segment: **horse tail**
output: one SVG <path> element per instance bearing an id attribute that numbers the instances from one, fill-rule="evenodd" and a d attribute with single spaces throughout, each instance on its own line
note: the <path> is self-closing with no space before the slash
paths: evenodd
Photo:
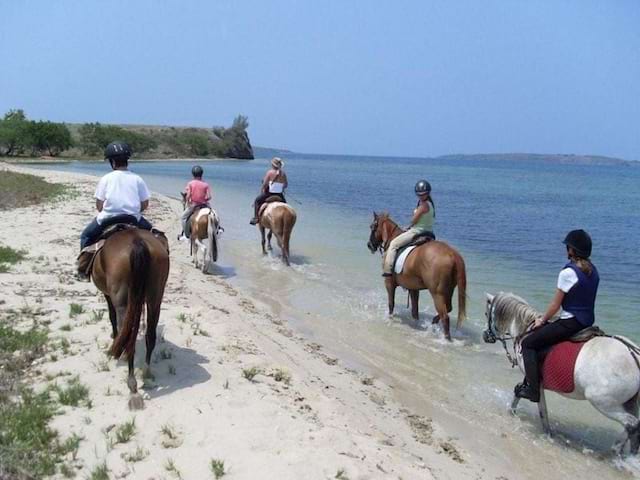
<path id="1" fill-rule="evenodd" d="M 130 255 L 130 273 L 127 306 L 124 320 L 121 328 L 116 337 L 110 350 L 111 355 L 116 358 L 120 358 L 124 352 L 129 360 L 134 355 L 136 339 L 139 329 L 141 317 L 146 298 L 147 285 L 147 281 L 151 264 L 151 256 L 148 247 L 144 241 L 139 238 L 134 238 Z"/>
<path id="2" fill-rule="evenodd" d="M 282 232 L 283 240 L 282 238 L 284 252 L 283 252 L 287 265 L 289 265 L 290 245 L 290 239 L 293 227 L 296 221 L 296 217 L 295 213 L 291 211 L 287 211 L 282 217 L 282 224 L 283 234 Z"/>
<path id="3" fill-rule="evenodd" d="M 207 235 L 208 240 L 207 251 L 208 255 L 211 262 L 215 262 L 217 259 L 217 248 L 215 236 L 214 218 L 214 214 L 212 208 L 208 214 Z"/>
<path id="4" fill-rule="evenodd" d="M 455 258 L 456 279 L 458 291 L 458 319 L 456 328 L 459 328 L 466 319 L 466 270 L 464 261 L 461 255 L 456 251 Z"/>

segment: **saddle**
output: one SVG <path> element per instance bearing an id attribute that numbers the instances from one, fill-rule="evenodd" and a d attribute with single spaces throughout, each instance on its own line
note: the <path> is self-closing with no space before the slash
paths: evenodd
<path id="1" fill-rule="evenodd" d="M 125 230 L 134 229 L 138 228 L 136 218 L 129 215 L 118 215 L 105 220 L 102 224 L 109 223 L 95 242 L 82 249 L 77 259 L 78 271 L 84 273 L 85 277 L 90 277 L 95 258 L 104 245 L 107 239 L 116 233 Z M 166 234 L 163 232 L 154 228 L 150 232 L 157 238 L 166 240 Z M 168 250 L 168 242 L 167 244 L 167 252 Z"/>
<path id="2" fill-rule="evenodd" d="M 424 233 L 417 235 L 411 242 L 404 246 L 400 248 L 398 252 L 394 261 L 394 266 L 393 271 L 398 274 L 402 273 L 404 263 L 411 252 L 418 246 L 436 239 L 435 235 L 431 232 L 424 232 Z"/>
<path id="3" fill-rule="evenodd" d="M 283 196 L 276 194 L 274 194 L 266 198 L 260 207 L 258 213 L 258 218 L 259 220 L 262 216 L 267 207 L 270 203 L 280 202 L 281 203 L 286 203 L 286 202 Z"/>
<path id="4" fill-rule="evenodd" d="M 545 389 L 561 393 L 571 393 L 575 390 L 574 375 L 575 363 L 582 348 L 586 342 L 596 337 L 607 335 L 598 326 L 591 326 L 579 331 L 568 340 L 555 344 L 539 354 L 541 366 L 540 372 L 542 377 L 541 384 Z"/>

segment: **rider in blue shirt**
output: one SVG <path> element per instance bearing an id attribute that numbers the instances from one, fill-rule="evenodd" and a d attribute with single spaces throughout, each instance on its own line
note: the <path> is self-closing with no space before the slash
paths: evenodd
<path id="1" fill-rule="evenodd" d="M 569 262 L 564 266 L 559 275 L 556 292 L 544 315 L 536 320 L 532 332 L 526 335 L 521 342 L 522 352 L 526 375 L 525 381 L 515 387 L 515 395 L 520 398 L 526 398 L 537 403 L 540 398 L 540 380 L 538 352 L 561 341 L 568 339 L 581 330 L 593 325 L 595 318 L 594 309 L 599 280 L 598 271 L 589 259 L 592 249 L 592 240 L 585 230 L 574 230 L 568 233 L 563 243 L 566 245 Z M 549 321 L 560 310 L 559 319 L 552 322 Z"/>

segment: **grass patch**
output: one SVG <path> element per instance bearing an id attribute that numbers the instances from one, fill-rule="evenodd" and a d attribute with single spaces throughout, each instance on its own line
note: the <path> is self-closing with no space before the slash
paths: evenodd
<path id="1" fill-rule="evenodd" d="M 347 475 L 345 470 L 343 469 L 339 469 L 336 474 L 334 478 L 340 480 L 349 480 L 349 478 Z"/>
<path id="2" fill-rule="evenodd" d="M 165 470 L 174 476 L 179 479 L 182 479 L 182 475 L 172 459 L 167 459 L 164 466 Z"/>
<path id="3" fill-rule="evenodd" d="M 103 320 L 105 314 L 105 310 L 92 310 L 91 317 L 91 322 L 93 323 L 97 323 Z"/>
<path id="4" fill-rule="evenodd" d="M 59 465 L 62 470 L 64 456 L 70 452 L 76 452 L 81 438 L 74 435 L 64 442 L 60 442 L 57 432 L 48 427 L 48 423 L 55 414 L 56 407 L 48 392 L 35 394 L 29 389 L 20 389 L 17 398 L 11 400 L 5 399 L 0 402 L 0 478 L 38 478 L 53 475 Z"/>
<path id="5" fill-rule="evenodd" d="M 81 383 L 79 377 L 75 377 L 70 380 L 65 388 L 56 385 L 54 388 L 58 396 L 58 401 L 63 405 L 75 407 L 79 406 L 83 401 L 87 407 L 92 406 L 89 397 L 89 388 L 85 385 Z"/>
<path id="6" fill-rule="evenodd" d="M 126 443 L 135 435 L 136 431 L 135 421 L 135 417 L 129 421 L 122 424 L 116 427 L 115 432 L 115 443 Z"/>
<path id="7" fill-rule="evenodd" d="M 250 381 L 253 381 L 255 376 L 263 372 L 260 368 L 254 366 L 250 368 L 246 368 L 242 370 L 242 374 L 244 378 Z"/>
<path id="8" fill-rule="evenodd" d="M 72 326 L 71 324 L 66 324 L 60 327 L 61 332 L 62 331 L 67 331 L 65 332 L 71 331 L 73 327 Z"/>
<path id="9" fill-rule="evenodd" d="M 24 350 L 39 353 L 43 352 L 44 346 L 47 344 L 48 334 L 46 330 L 40 329 L 34 327 L 27 331 L 23 332 L 18 331 L 5 324 L 0 324 L 0 351 L 11 353 Z"/>
<path id="10" fill-rule="evenodd" d="M 84 306 L 80 304 L 75 303 L 71 303 L 70 306 L 69 312 L 69 316 L 70 318 L 74 318 L 79 315 L 83 313 L 84 313 Z"/>
<path id="11" fill-rule="evenodd" d="M 272 375 L 275 381 L 280 382 L 282 382 L 287 385 L 290 385 L 291 381 L 291 375 L 287 370 L 280 368 L 279 368 L 274 371 Z"/>
<path id="12" fill-rule="evenodd" d="M 0 273 L 5 273 L 9 271 L 9 265 L 17 263 L 21 261 L 26 257 L 25 252 L 12 249 L 12 247 L 0 246 Z"/>
<path id="13" fill-rule="evenodd" d="M 94 467 L 90 474 L 88 478 L 90 480 L 109 480 L 109 471 L 105 462 Z"/>
<path id="14" fill-rule="evenodd" d="M 7 171 L 3 171 L 0 177 L 0 210 L 4 210 L 36 204 L 74 194 L 76 191 L 72 186 L 61 184 L 56 184 L 50 183 L 38 176 Z"/>
<path id="15" fill-rule="evenodd" d="M 178 434 L 172 426 L 168 424 L 166 424 L 161 427 L 161 433 L 164 437 L 161 442 L 162 448 L 176 448 L 182 444 L 182 442 Z"/>
<path id="16" fill-rule="evenodd" d="M 135 463 L 143 460 L 149 455 L 149 451 L 138 445 L 135 450 L 131 452 L 124 452 L 121 456 L 126 462 L 131 463 Z"/>
<path id="17" fill-rule="evenodd" d="M 212 472 L 214 475 L 215 479 L 218 479 L 224 476 L 226 472 L 225 471 L 224 461 L 219 459 L 211 459 L 210 464 L 210 468 Z"/>

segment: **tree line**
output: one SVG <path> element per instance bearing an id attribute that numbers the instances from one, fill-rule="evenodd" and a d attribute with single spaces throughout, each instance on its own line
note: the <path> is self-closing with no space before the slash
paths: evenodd
<path id="1" fill-rule="evenodd" d="M 0 121 L 0 156 L 18 156 L 26 153 L 34 156 L 45 154 L 52 156 L 57 156 L 63 151 L 72 147 L 74 143 L 70 132 L 65 124 L 47 121 L 31 121 L 27 119 L 23 110 L 9 110 Z"/>
<path id="2" fill-rule="evenodd" d="M 249 125 L 247 116 L 238 115 L 230 128 L 216 126 L 210 129 L 196 128 L 156 127 L 123 127 L 98 123 L 85 123 L 76 128 L 73 133 L 64 123 L 28 120 L 23 110 L 9 110 L 0 121 L 0 156 L 41 155 L 46 154 L 54 157 L 71 148 L 85 156 L 94 157 L 101 155 L 106 145 L 115 140 L 127 142 L 131 147 L 135 155 L 151 155 L 179 157 L 215 157 L 254 158 L 247 131 Z"/>

